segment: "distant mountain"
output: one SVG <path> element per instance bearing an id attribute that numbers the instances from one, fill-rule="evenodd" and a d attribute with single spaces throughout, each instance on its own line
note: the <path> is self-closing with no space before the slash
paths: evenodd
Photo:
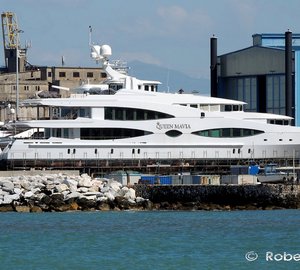
<path id="1" fill-rule="evenodd" d="M 196 91 L 201 94 L 206 95 L 210 95 L 210 81 L 207 79 L 199 79 L 190 77 L 178 71 L 174 70 L 169 70 L 156 65 L 149 64 L 143 63 L 139 61 L 133 61 L 128 63 L 129 68 L 129 74 L 139 79 L 150 80 L 156 80 L 161 82 L 163 84 L 159 88 L 160 91 L 167 91 L 169 85 L 169 92 L 176 92 L 182 88 L 186 93 L 191 93 L 192 91 Z"/>

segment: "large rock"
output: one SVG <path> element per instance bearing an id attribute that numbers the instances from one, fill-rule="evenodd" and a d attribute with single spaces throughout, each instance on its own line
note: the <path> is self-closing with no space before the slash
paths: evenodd
<path id="1" fill-rule="evenodd" d="M 20 199 L 20 195 L 18 194 L 15 194 L 11 195 L 4 195 L 3 200 L 2 198 L 2 203 L 0 204 L 10 204 L 14 201 L 16 201 Z"/>
<path id="2" fill-rule="evenodd" d="M 31 186 L 30 182 L 26 179 L 22 180 L 21 179 L 20 184 L 23 189 L 30 191 L 28 190 L 31 190 Z"/>
<path id="3" fill-rule="evenodd" d="M 89 188 L 92 187 L 92 183 L 91 179 L 87 174 L 83 174 L 79 180 L 78 182 L 78 186 L 81 187 L 85 187 Z"/>
<path id="4" fill-rule="evenodd" d="M 13 193 L 14 185 L 11 181 L 3 181 L 2 184 L 2 190 L 10 193 Z"/>
<path id="5" fill-rule="evenodd" d="M 56 185 L 54 191 L 55 189 L 55 192 L 61 193 L 65 191 L 69 190 L 69 188 L 67 184 L 61 183 L 63 184 L 60 184 Z"/>
<path id="6" fill-rule="evenodd" d="M 131 188 L 130 187 L 124 196 L 124 198 L 128 199 L 126 200 L 130 199 L 135 200 L 136 198 L 136 193 L 134 189 Z"/>
<path id="7" fill-rule="evenodd" d="M 30 212 L 30 207 L 29 206 L 17 205 L 15 207 L 15 211 L 18 212 Z"/>
<path id="8" fill-rule="evenodd" d="M 68 178 L 64 179 L 62 183 L 67 185 L 69 188 L 70 192 L 75 192 L 77 191 L 78 181 L 71 179 L 66 179 Z"/>
<path id="9" fill-rule="evenodd" d="M 65 200 L 69 200 L 74 198 L 78 198 L 82 196 L 82 194 L 76 191 L 74 192 L 72 192 L 68 194 L 65 196 Z"/>

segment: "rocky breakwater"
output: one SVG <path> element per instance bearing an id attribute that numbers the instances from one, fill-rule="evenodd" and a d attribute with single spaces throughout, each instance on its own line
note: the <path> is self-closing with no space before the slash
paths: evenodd
<path id="1" fill-rule="evenodd" d="M 12 211 L 23 212 L 42 212 L 61 211 L 90 210 L 128 210 L 126 209 L 142 210 L 151 208 L 151 203 L 149 200 L 137 197 L 134 189 L 127 187 L 112 179 L 93 179 L 86 174 L 79 176 L 72 176 L 60 174 L 41 174 L 33 176 L 0 177 L 0 212 Z"/>

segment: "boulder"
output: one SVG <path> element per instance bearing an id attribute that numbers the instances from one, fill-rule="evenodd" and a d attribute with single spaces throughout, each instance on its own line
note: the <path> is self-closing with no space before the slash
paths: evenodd
<path id="1" fill-rule="evenodd" d="M 78 198 L 82 196 L 82 194 L 76 191 L 77 192 L 72 192 L 66 195 L 65 200 L 69 200 L 73 198 Z"/>
<path id="2" fill-rule="evenodd" d="M 11 195 L 4 195 L 3 200 L 2 198 L 2 203 L 0 204 L 10 204 L 14 201 L 16 201 L 20 199 L 20 195 L 18 194 L 15 194 Z"/>
<path id="3" fill-rule="evenodd" d="M 15 187 L 13 191 L 15 194 L 21 194 L 22 193 L 22 189 L 21 188 L 17 188 Z"/>
<path id="4" fill-rule="evenodd" d="M 68 186 L 70 191 L 72 192 L 76 192 L 77 191 L 78 181 L 71 179 L 66 179 L 68 178 L 64 179 L 62 183 L 67 185 Z"/>
<path id="5" fill-rule="evenodd" d="M 38 206 L 34 205 L 30 208 L 30 212 L 38 213 L 43 212 L 42 208 Z"/>
<path id="6" fill-rule="evenodd" d="M 111 208 L 109 204 L 105 202 L 100 202 L 102 203 L 98 204 L 97 209 L 101 211 L 107 211 L 111 210 Z"/>
<path id="7" fill-rule="evenodd" d="M 29 191 L 25 193 L 24 196 L 25 199 L 30 199 L 28 198 L 34 197 L 34 193 L 31 191 Z"/>
<path id="8" fill-rule="evenodd" d="M 136 193 L 134 189 L 133 188 L 129 188 L 125 195 L 124 194 L 124 198 L 129 199 L 135 200 L 136 198 Z"/>
<path id="9" fill-rule="evenodd" d="M 83 175 L 82 176 L 79 180 L 78 183 L 79 188 L 80 187 L 86 187 L 88 188 L 92 186 L 92 182 L 90 177 L 85 174 Z"/>
<path id="10" fill-rule="evenodd" d="M 30 212 L 30 207 L 29 206 L 17 205 L 14 207 L 16 212 L 22 212 L 22 213 L 26 212 Z"/>
<path id="11" fill-rule="evenodd" d="M 69 188 L 67 184 L 61 183 L 63 184 L 60 184 L 56 185 L 54 191 L 60 193 L 64 192 L 65 191 L 69 190 Z"/>
<path id="12" fill-rule="evenodd" d="M 5 204 L 5 205 L 0 203 L 0 212 L 9 212 L 14 211 L 13 206 L 10 204 Z"/>
<path id="13" fill-rule="evenodd" d="M 114 201 L 115 197 L 112 193 L 113 192 L 106 192 L 103 194 L 108 200 L 113 201 Z"/>
<path id="14" fill-rule="evenodd" d="M 14 185 L 11 181 L 3 181 L 2 184 L 2 190 L 10 193 L 13 193 Z"/>
<path id="15" fill-rule="evenodd" d="M 90 190 L 86 187 L 79 187 L 77 190 L 77 192 L 84 193 L 86 193 Z"/>
<path id="16" fill-rule="evenodd" d="M 29 181 L 25 179 L 23 180 L 21 180 L 20 183 L 21 187 L 26 190 L 29 190 L 27 191 L 31 190 L 31 185 Z"/>

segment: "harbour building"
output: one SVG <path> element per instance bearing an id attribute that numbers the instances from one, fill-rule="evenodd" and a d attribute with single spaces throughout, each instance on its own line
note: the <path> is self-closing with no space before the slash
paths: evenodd
<path id="1" fill-rule="evenodd" d="M 245 110 L 255 112 L 272 113 L 290 116 L 294 118 L 294 125 L 300 126 L 300 109 L 298 105 L 300 104 L 300 35 L 287 31 L 286 33 L 278 34 L 253 34 L 253 45 L 249 47 L 232 52 L 217 56 L 217 38 L 211 37 L 211 96 L 240 100 L 246 102 Z"/>

